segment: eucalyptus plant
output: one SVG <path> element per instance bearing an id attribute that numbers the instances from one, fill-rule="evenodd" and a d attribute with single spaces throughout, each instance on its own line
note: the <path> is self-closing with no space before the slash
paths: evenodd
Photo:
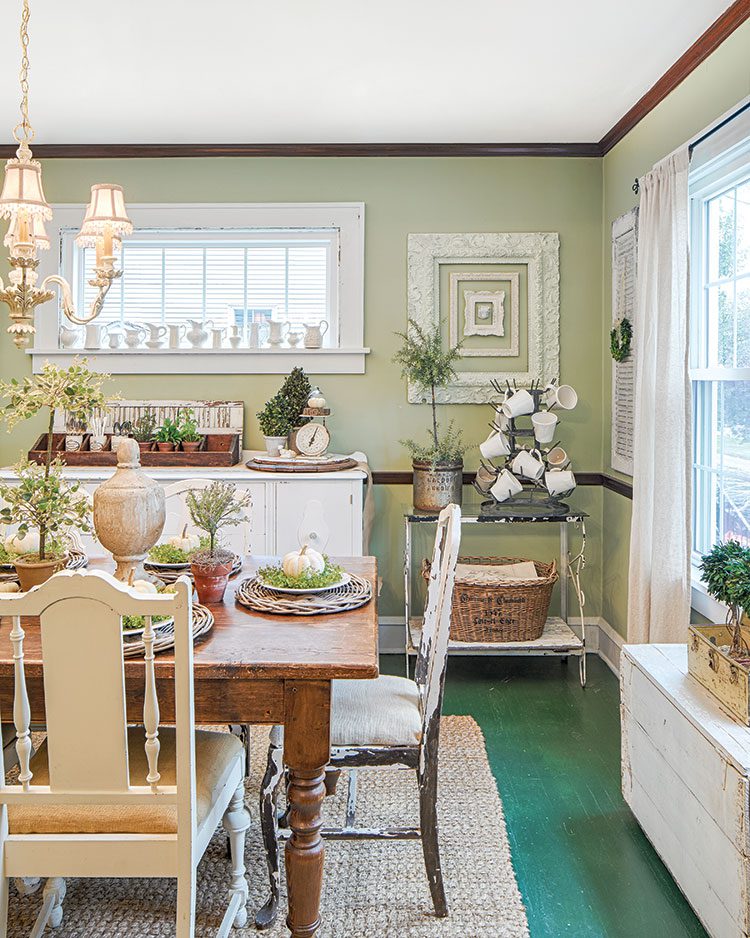
<path id="1" fill-rule="evenodd" d="M 734 657 L 747 653 L 747 646 L 742 638 L 741 621 L 743 613 L 750 613 L 750 548 L 744 547 L 734 539 L 715 545 L 707 554 L 702 557 L 700 567 L 701 579 L 710 595 L 718 601 L 726 604 L 728 608 L 727 623 L 732 631 L 732 641 L 729 654 Z"/>
<path id="2" fill-rule="evenodd" d="M 4 504 L 0 512 L 0 522 L 7 524 L 18 523 L 18 538 L 24 538 L 31 528 L 39 531 L 39 560 L 53 559 L 61 555 L 68 540 L 68 532 L 73 528 L 85 534 L 91 533 L 89 501 L 79 482 L 68 483 L 63 477 L 64 464 L 56 458 L 48 467 L 23 459 L 14 468 L 18 481 L 13 484 L 0 482 L 0 498 Z"/>
<path id="3" fill-rule="evenodd" d="M 203 489 L 192 489 L 186 493 L 186 503 L 193 523 L 208 536 L 208 549 L 194 556 L 194 562 L 206 565 L 221 562 L 228 552 L 217 549 L 217 536 L 222 528 L 236 526 L 242 523 L 245 517 L 244 512 L 251 504 L 251 493 L 238 494 L 236 486 L 232 483 L 217 481 Z"/>
<path id="4" fill-rule="evenodd" d="M 0 381 L 0 396 L 8 400 L 0 412 L 9 431 L 22 421 L 47 409 L 47 444 L 44 463 L 42 467 L 24 460 L 15 468 L 21 482 L 17 485 L 2 484 L 0 494 L 5 504 L 0 519 L 6 523 L 20 522 L 19 533 L 26 532 L 31 526 L 39 529 L 39 560 L 46 559 L 48 541 L 71 527 L 89 533 L 89 504 L 84 494 L 78 492 L 79 483 L 67 483 L 62 476 L 62 463 L 53 459 L 53 430 L 55 409 L 64 409 L 69 418 L 85 421 L 92 411 L 105 409 L 108 402 L 101 388 L 110 375 L 95 373 L 89 369 L 87 359 L 77 359 L 67 368 L 61 368 L 49 362 L 45 363 L 39 373 L 21 380 Z"/>
<path id="5" fill-rule="evenodd" d="M 453 420 L 441 434 L 437 410 L 437 390 L 447 386 L 457 377 L 454 365 L 459 356 L 460 345 L 444 349 L 440 322 L 426 328 L 410 317 L 407 332 L 395 334 L 403 340 L 401 346 L 392 360 L 401 366 L 401 375 L 427 395 L 431 406 L 432 423 L 428 444 L 421 444 L 410 439 L 399 441 L 409 450 L 413 460 L 429 462 L 435 465 L 460 462 L 468 447 L 462 442 L 460 431 L 456 431 Z"/>

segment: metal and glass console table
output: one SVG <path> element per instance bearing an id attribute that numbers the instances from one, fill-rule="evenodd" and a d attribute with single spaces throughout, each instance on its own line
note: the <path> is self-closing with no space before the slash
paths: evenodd
<path id="1" fill-rule="evenodd" d="M 508 642 L 490 643 L 449 641 L 449 653 L 453 655 L 543 656 L 578 657 L 580 683 L 583 688 L 586 682 L 586 648 L 584 618 L 585 597 L 581 584 L 581 575 L 585 565 L 586 532 L 585 525 L 586 513 L 569 509 L 564 513 L 538 513 L 530 517 L 513 510 L 503 511 L 503 505 L 470 505 L 462 510 L 462 525 L 517 524 L 558 524 L 560 547 L 560 615 L 549 617 L 542 635 L 539 639 L 527 642 Z M 414 525 L 435 524 L 438 519 L 438 513 L 414 511 L 405 514 L 404 584 L 405 588 L 405 652 L 408 666 L 409 656 L 417 652 L 421 635 L 422 617 L 415 614 L 412 597 L 412 533 Z M 573 587 L 579 619 L 574 626 L 570 617 L 569 584 Z M 571 550 L 571 530 L 580 538 L 577 550 Z"/>

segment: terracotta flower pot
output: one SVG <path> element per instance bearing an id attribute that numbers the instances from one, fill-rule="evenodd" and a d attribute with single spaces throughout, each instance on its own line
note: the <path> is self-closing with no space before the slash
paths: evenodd
<path id="1" fill-rule="evenodd" d="M 181 445 L 184 452 L 190 452 L 190 453 L 198 451 L 201 444 L 201 440 L 195 441 L 185 441 L 183 440 Z"/>
<path id="2" fill-rule="evenodd" d="M 159 452 L 171 452 L 175 450 L 175 443 L 171 442 L 163 442 L 157 441 L 156 445 Z"/>
<path id="3" fill-rule="evenodd" d="M 66 562 L 66 557 L 42 560 L 30 558 L 19 558 L 14 561 L 14 566 L 19 578 L 21 590 L 26 592 L 34 586 L 44 583 L 55 573 L 62 569 Z"/>
<path id="4" fill-rule="evenodd" d="M 153 442 L 151 441 L 146 441 L 144 442 L 138 441 L 138 446 L 141 454 L 149 452 L 152 450 Z"/>
<path id="5" fill-rule="evenodd" d="M 203 605 L 216 604 L 222 602 L 228 583 L 229 576 L 232 569 L 232 559 L 224 562 L 216 563 L 191 563 L 191 569 L 199 602 Z"/>

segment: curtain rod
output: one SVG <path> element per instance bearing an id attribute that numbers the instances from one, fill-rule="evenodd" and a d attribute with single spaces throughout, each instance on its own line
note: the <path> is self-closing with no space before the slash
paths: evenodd
<path id="1" fill-rule="evenodd" d="M 750 109 L 750 99 L 746 99 L 743 103 L 734 110 L 722 117 L 718 118 L 714 124 L 709 126 L 709 129 L 702 133 L 688 144 L 688 150 L 689 156 L 692 156 L 695 147 L 709 139 L 712 135 L 730 123 L 739 116 Z M 635 178 L 631 188 L 634 193 L 638 196 L 640 188 L 639 178 Z"/>

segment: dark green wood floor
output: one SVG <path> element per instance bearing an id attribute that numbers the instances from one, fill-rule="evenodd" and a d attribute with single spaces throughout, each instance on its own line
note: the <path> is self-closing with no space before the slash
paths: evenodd
<path id="1" fill-rule="evenodd" d="M 444 713 L 473 715 L 484 731 L 490 763 L 502 798 L 518 882 L 526 906 L 532 938 L 705 938 L 705 932 L 626 806 L 620 792 L 619 688 L 615 677 L 598 657 L 589 655 L 589 686 L 580 690 L 575 660 L 565 667 L 553 659 L 450 659 Z M 403 658 L 383 657 L 383 672 L 403 673 Z"/>

